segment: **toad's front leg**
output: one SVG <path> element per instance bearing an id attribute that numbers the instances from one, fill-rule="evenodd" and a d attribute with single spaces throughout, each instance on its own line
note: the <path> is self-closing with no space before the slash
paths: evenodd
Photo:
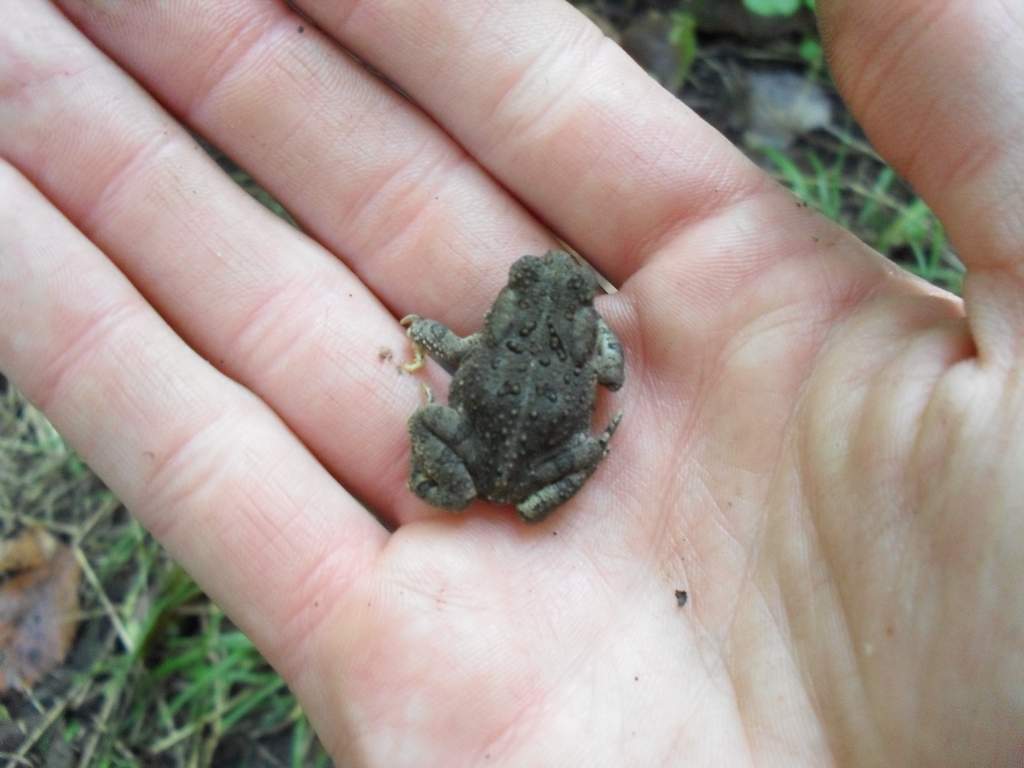
<path id="1" fill-rule="evenodd" d="M 621 343 L 615 334 L 602 318 L 598 318 L 596 333 L 596 351 L 594 359 L 594 364 L 599 383 L 613 391 L 618 390 L 624 382 L 624 356 Z"/>
<path id="2" fill-rule="evenodd" d="M 402 325 L 407 327 L 407 335 L 413 340 L 416 351 L 416 357 L 413 362 L 403 366 L 406 371 L 413 372 L 423 366 L 422 352 L 424 351 L 437 361 L 449 373 L 453 374 L 466 356 L 478 343 L 479 333 L 464 338 L 459 336 L 438 321 L 425 319 L 413 314 L 405 317 L 400 321 Z"/>
<path id="3" fill-rule="evenodd" d="M 583 485 L 607 453 L 607 446 L 621 419 L 621 413 L 615 416 L 601 436 L 581 435 L 573 439 L 557 453 L 534 469 L 532 477 L 541 487 L 515 506 L 522 518 L 528 522 L 538 522 L 544 519 L 550 512 L 573 496 Z"/>

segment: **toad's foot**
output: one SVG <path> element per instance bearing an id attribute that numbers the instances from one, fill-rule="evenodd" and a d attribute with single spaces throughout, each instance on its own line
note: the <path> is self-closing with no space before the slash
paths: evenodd
<path id="1" fill-rule="evenodd" d="M 424 351 L 420 344 L 413 338 L 412 344 L 414 355 L 414 360 L 406 362 L 401 365 L 401 369 L 408 373 L 413 373 L 423 368 L 425 364 Z M 407 328 L 407 335 L 411 337 L 411 327 L 414 322 L 421 319 L 418 315 L 411 314 L 401 318 L 400 323 L 402 326 Z M 433 398 L 428 389 L 428 402 L 432 402 Z"/>
<path id="2" fill-rule="evenodd" d="M 538 467 L 534 474 L 539 481 L 547 484 L 516 505 L 517 512 L 526 522 L 538 522 L 547 517 L 550 512 L 573 496 L 582 486 L 608 452 L 608 444 L 623 417 L 621 412 L 614 416 L 608 426 L 600 436 L 594 437 L 587 435 L 572 442 L 561 451 Z"/>

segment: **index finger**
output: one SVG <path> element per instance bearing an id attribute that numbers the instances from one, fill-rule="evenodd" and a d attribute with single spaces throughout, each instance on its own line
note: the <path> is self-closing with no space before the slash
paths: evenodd
<path id="1" fill-rule="evenodd" d="M 533 0 L 497 4 L 483 0 L 376 0 L 296 0 L 298 6 L 347 47 L 399 85 L 560 236 L 583 253 L 615 281 L 622 281 L 680 228 L 764 187 L 764 176 L 721 135 L 661 87 L 591 23 L 564 0 Z"/>

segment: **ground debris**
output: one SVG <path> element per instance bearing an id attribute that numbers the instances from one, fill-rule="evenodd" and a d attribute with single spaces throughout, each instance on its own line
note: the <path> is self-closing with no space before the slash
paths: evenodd
<path id="1" fill-rule="evenodd" d="M 14 537 L 0 542 L 0 572 L 11 574 L 0 587 L 0 691 L 16 688 L 30 688 L 64 659 L 69 649 L 77 627 L 79 613 L 78 592 L 80 569 L 72 551 L 42 529 L 30 527 Z"/>

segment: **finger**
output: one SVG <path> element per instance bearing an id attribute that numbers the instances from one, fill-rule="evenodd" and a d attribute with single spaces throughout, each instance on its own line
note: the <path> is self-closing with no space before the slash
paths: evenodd
<path id="1" fill-rule="evenodd" d="M 903 173 L 938 214 L 969 270 L 965 287 L 967 310 L 982 359 L 1018 361 L 1024 321 L 1024 269 L 1024 144 L 1019 140 L 1024 122 L 1024 102 L 1019 85 L 1024 77 L 1024 8 L 1018 3 L 995 0 L 859 0 L 823 0 L 818 4 L 833 71 L 841 90 L 879 150 Z"/>
<path id="2" fill-rule="evenodd" d="M 552 236 L 427 117 L 324 35 L 278 2 L 181 0 L 156 4 L 63 1 L 59 3 L 76 24 L 187 123 L 219 146 L 279 199 L 307 231 L 344 259 L 399 317 L 411 311 L 440 318 L 462 332 L 474 330 L 488 302 L 503 281 L 507 264 L 523 253 L 542 251 L 553 243 Z M 59 51 L 53 51 L 54 66 L 62 66 Z"/>
<path id="3" fill-rule="evenodd" d="M 0 296 L 0 369 L 53 420 L 59 430 L 140 519 L 286 675 L 301 683 L 306 642 L 327 610 L 367 567 L 386 540 L 386 533 L 351 497 L 347 496 L 262 402 L 212 368 L 182 343 L 108 260 L 8 164 L 0 163 Z"/>
<path id="4" fill-rule="evenodd" d="M 761 188 L 765 180 L 724 138 L 659 86 L 565 0 L 531 0 L 496 5 L 488 0 L 388 0 L 375 2 L 303 0 L 296 3 L 348 48 L 386 74 L 417 101 L 502 182 L 563 237 L 617 281 L 623 281 L 649 253 L 674 235 L 677 229 Z"/>
<path id="5" fill-rule="evenodd" d="M 328 253 L 264 211 L 236 187 L 196 146 L 192 139 L 46 3 L 27 2 L 18 6 L 18 23 L 0 28 L 0 44 L 6 52 L 0 67 L 0 151 L 28 174 L 117 264 L 194 348 L 264 399 L 355 494 L 383 516 L 399 522 L 427 511 L 404 487 L 408 469 L 406 419 L 419 403 L 419 390 L 411 378 L 398 376 L 396 365 L 407 347 L 393 318 L 349 271 Z"/>

